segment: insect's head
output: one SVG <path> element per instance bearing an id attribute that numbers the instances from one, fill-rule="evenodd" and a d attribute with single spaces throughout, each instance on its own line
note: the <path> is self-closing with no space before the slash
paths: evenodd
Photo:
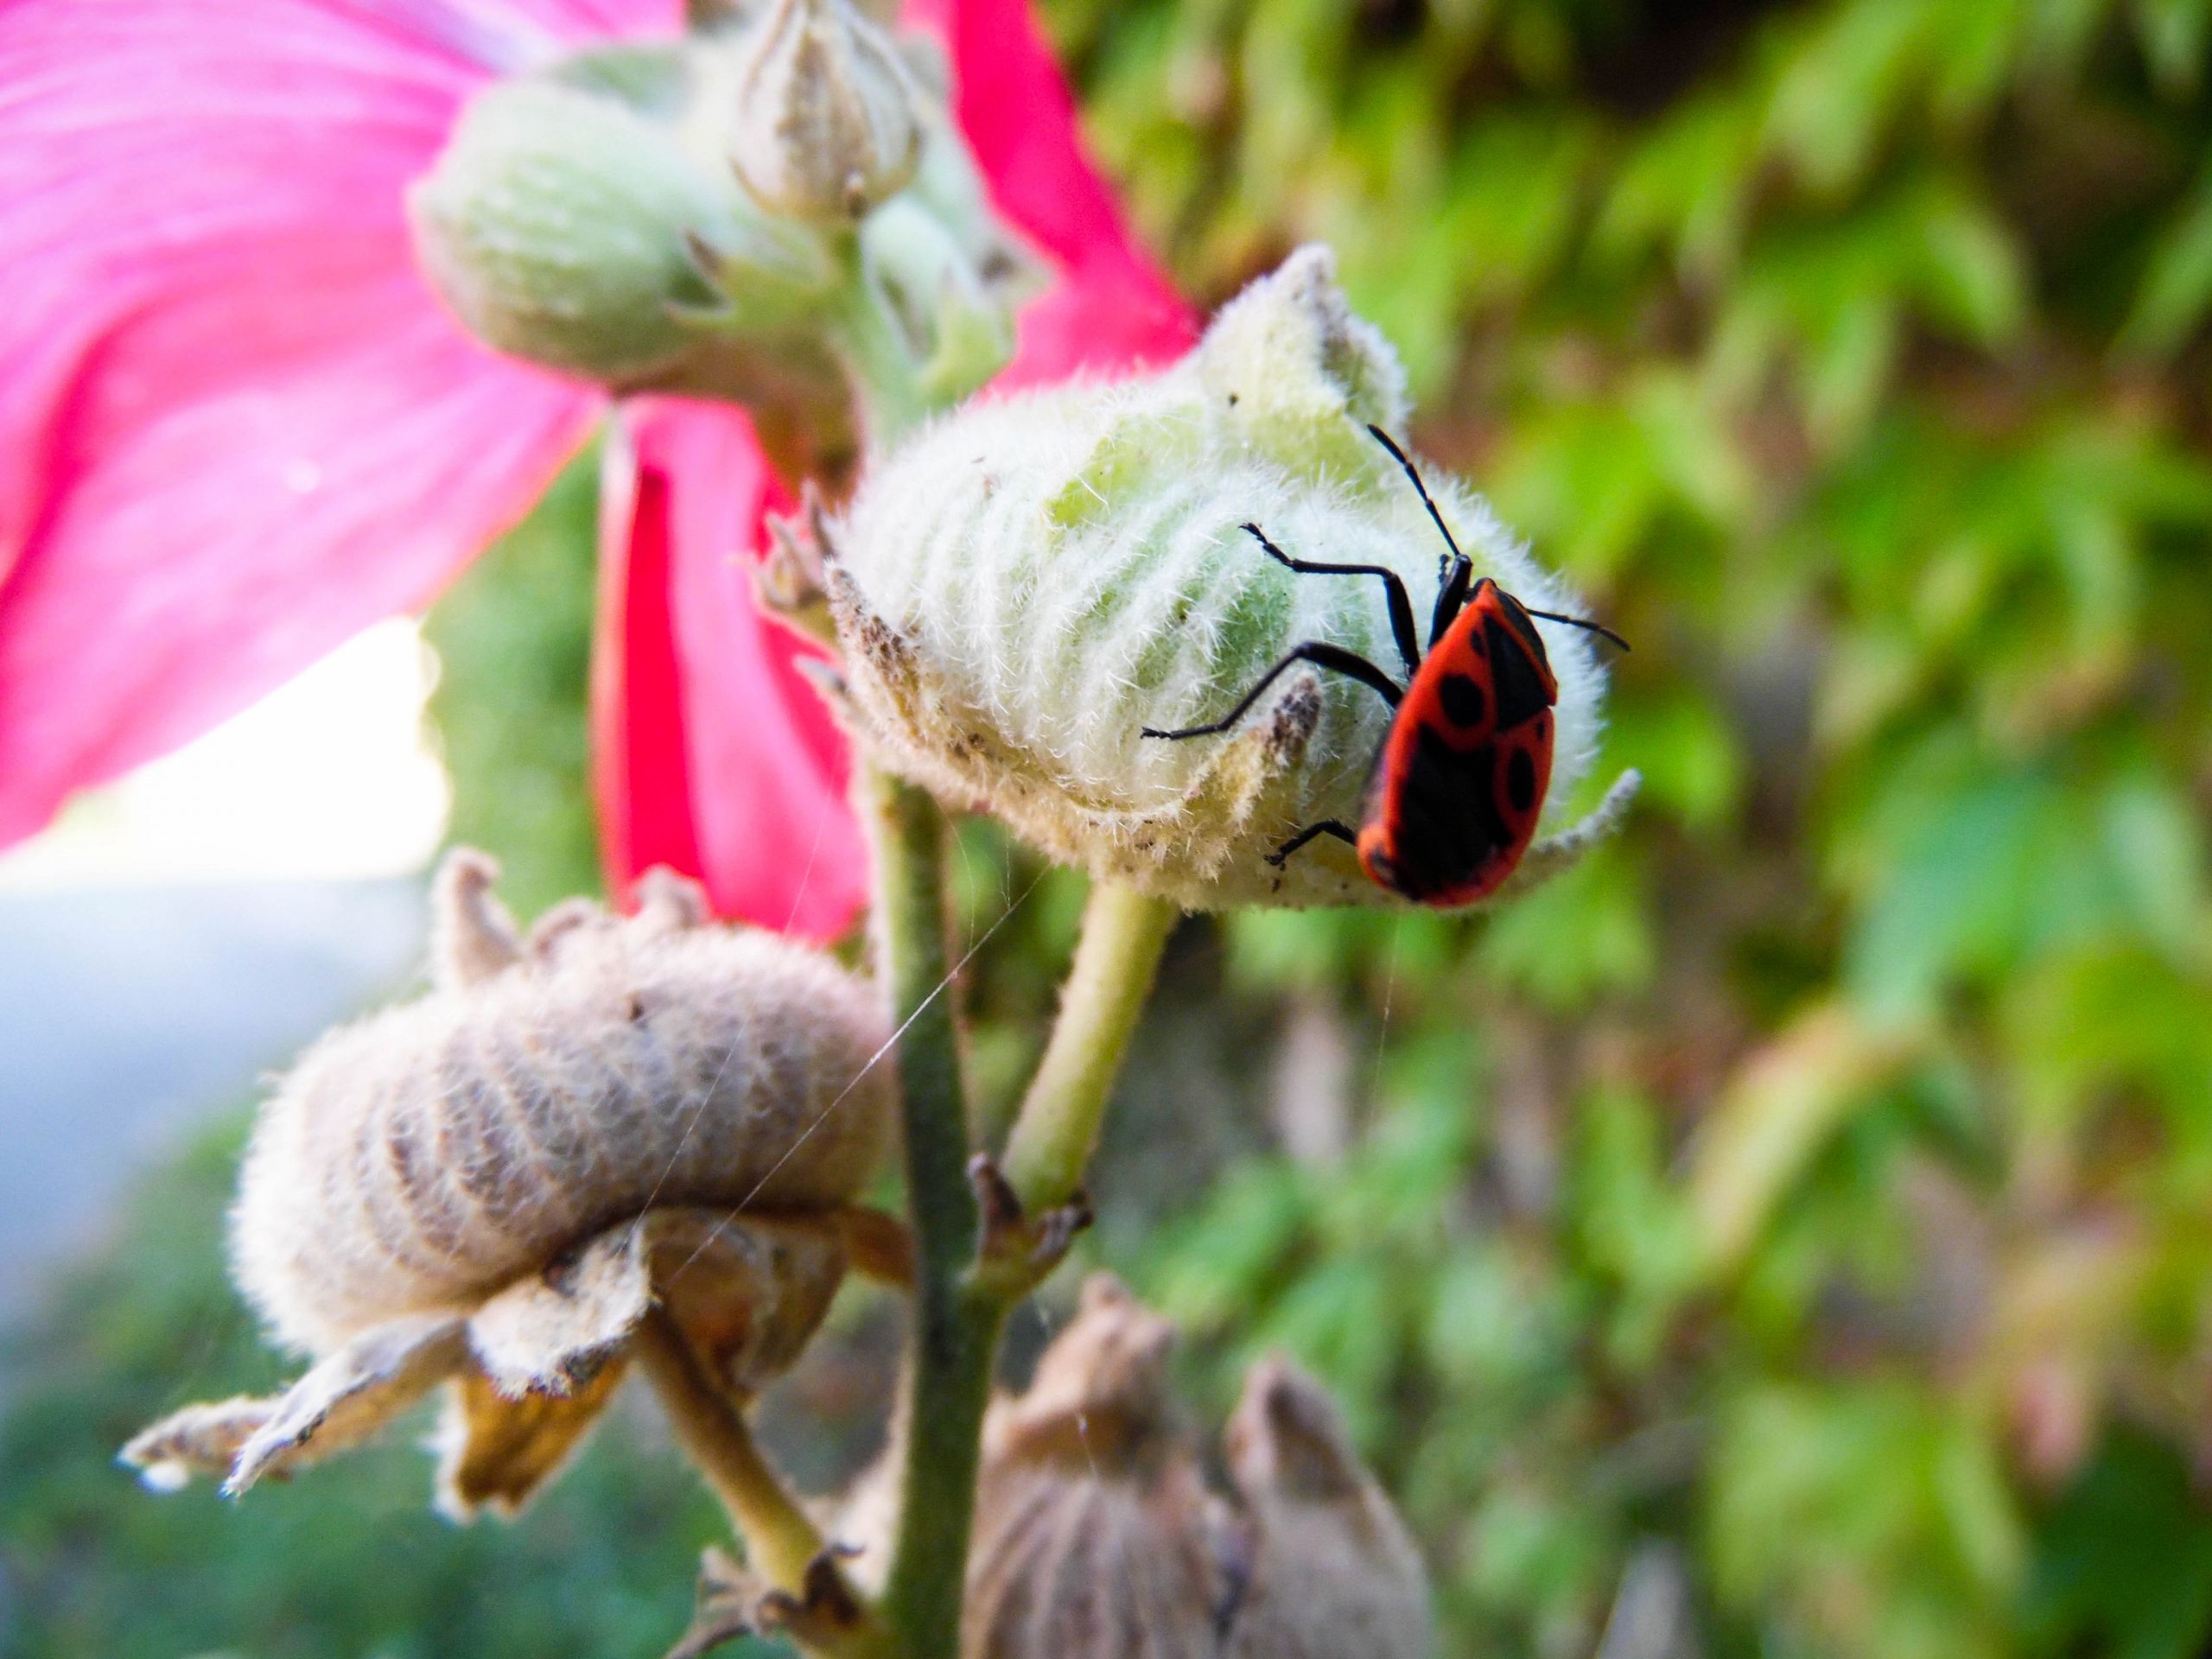
<path id="1" fill-rule="evenodd" d="M 1630 649 L 1626 641 L 1611 630 L 1593 621 L 1554 613 L 1528 610 L 1487 576 L 1475 582 L 1471 592 L 1464 587 L 1468 562 L 1408 454 L 1380 426 L 1370 423 L 1366 429 L 1397 464 L 1412 484 L 1449 550 L 1440 561 L 1440 583 L 1450 587 L 1456 571 L 1460 592 L 1467 592 L 1471 601 L 1479 601 L 1485 590 L 1494 590 L 1505 603 L 1510 620 L 1530 645 L 1539 661 L 1549 665 L 1540 638 L 1528 619 L 1538 616 L 1601 635 L 1625 652 Z"/>

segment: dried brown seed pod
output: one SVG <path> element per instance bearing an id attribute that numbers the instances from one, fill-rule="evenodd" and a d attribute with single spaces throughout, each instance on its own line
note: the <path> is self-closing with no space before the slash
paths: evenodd
<path id="1" fill-rule="evenodd" d="M 1427 1592 L 1418 1554 L 1406 1529 L 1351 1447 L 1338 1411 L 1318 1384 L 1279 1357 L 1253 1368 L 1225 1438 L 1235 1502 L 1207 1491 L 1196 1446 L 1179 1422 L 1165 1376 L 1173 1328 L 1106 1274 L 1085 1284 L 1077 1316 L 1045 1352 L 1028 1390 L 995 1404 L 987 1422 L 963 1630 L 962 1659 L 1423 1659 L 1431 1637 Z M 860 1549 L 859 1577 L 879 1576 L 895 1511 L 895 1452 L 863 1478 L 847 1503 L 837 1536 Z"/>
<path id="2" fill-rule="evenodd" d="M 1219 1618 L 1226 1599 L 1219 1551 L 1225 1524 L 1218 1504 L 1205 1490 L 1194 1446 L 1176 1427 L 1164 1369 L 1174 1331 L 1108 1275 L 1085 1282 L 1079 1314 L 1041 1359 L 1033 1384 L 1020 1398 L 999 1403 L 988 1421 L 963 1626 L 963 1659 L 1183 1659 L 1216 1654 Z"/>
<path id="3" fill-rule="evenodd" d="M 713 928 L 696 886 L 659 872 L 641 884 L 639 913 L 622 920 L 587 904 L 559 906 L 524 938 L 493 897 L 491 861 L 465 850 L 449 856 L 436 879 L 431 995 L 333 1033 L 313 1048 L 265 1108 L 248 1154 L 233 1224 L 237 1276 L 282 1338 L 315 1351 L 320 1361 L 282 1396 L 188 1408 L 140 1434 L 124 1454 L 165 1486 L 195 1471 L 223 1473 L 233 1491 L 353 1445 L 435 1387 L 449 1382 L 442 1486 L 451 1508 L 518 1505 L 556 1468 L 595 1421 L 627 1363 L 630 1338 L 652 1308 L 662 1309 L 717 1383 L 740 1401 L 790 1364 L 821 1320 L 849 1262 L 893 1258 L 881 1225 L 847 1206 L 881 1153 L 893 1112 L 886 1019 L 871 995 L 823 957 L 760 933 Z"/>
<path id="4" fill-rule="evenodd" d="M 870 1063 L 889 1033 L 877 999 L 827 958 L 762 931 L 706 927 L 703 898 L 676 878 L 650 878 L 639 913 L 627 920 L 563 906 L 525 943 L 490 895 L 490 861 L 457 852 L 438 875 L 433 994 L 332 1033 L 309 1050 L 264 1109 L 248 1154 L 233 1223 L 238 1280 L 284 1340 L 322 1353 L 372 1323 L 414 1313 L 458 1310 L 606 1228 L 658 1205 L 819 1210 L 850 1198 L 879 1161 L 891 1122 L 893 1071 Z"/>

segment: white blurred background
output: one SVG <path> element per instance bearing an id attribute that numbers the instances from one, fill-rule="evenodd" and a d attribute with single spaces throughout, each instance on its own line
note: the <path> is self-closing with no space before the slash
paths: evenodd
<path id="1" fill-rule="evenodd" d="M 425 741 L 423 709 L 435 669 L 412 620 L 376 625 L 283 688 L 191 746 L 76 801 L 48 831 L 0 856 L 0 1315 L 15 1306 L 41 1262 L 86 1236 L 135 1166 L 191 1117 L 233 1107 L 327 1024 L 404 982 L 417 970 L 423 921 L 419 880 L 443 833 L 448 798 L 442 767 Z"/>

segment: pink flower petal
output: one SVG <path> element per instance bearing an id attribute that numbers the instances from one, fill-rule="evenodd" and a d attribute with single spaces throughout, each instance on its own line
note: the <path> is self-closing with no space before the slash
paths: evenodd
<path id="1" fill-rule="evenodd" d="M 652 863 L 669 863 L 706 881 L 718 912 L 812 938 L 831 938 L 849 926 L 867 896 L 868 861 L 846 797 L 845 741 L 796 663 L 820 652 L 763 613 L 753 598 L 754 550 L 766 512 L 787 506 L 743 413 L 724 406 L 656 398 L 627 404 L 618 423 L 626 434 L 609 445 L 602 504 L 603 574 L 594 678 L 594 766 L 610 884 L 618 892 Z"/>
<path id="2" fill-rule="evenodd" d="M 46 465 L 63 486 L 47 494 L 0 599 L 0 842 L 36 830 L 72 790 L 112 776 L 207 730 L 380 616 L 417 606 L 529 504 L 580 436 L 593 405 L 574 389 L 489 359 L 459 338 L 412 282 L 340 241 L 259 270 L 173 291 L 87 340 L 47 426 Z M 232 356 L 210 366 L 207 340 L 235 341 Z"/>
<path id="3" fill-rule="evenodd" d="M 187 741 L 382 614 L 418 604 L 535 497 L 589 417 L 592 395 L 481 352 L 448 322 L 413 271 L 401 194 L 441 146 L 461 99 L 488 74 L 613 28 L 673 29 L 677 0 L 11 0 L 0 12 L 0 844 L 39 828 L 68 793 Z"/>
<path id="4" fill-rule="evenodd" d="M 1134 239 L 1113 193 L 1089 157 L 1079 135 L 1075 105 L 1026 0 L 906 0 L 906 21 L 935 30 L 946 43 L 954 67 L 956 117 L 988 181 L 996 207 L 1061 267 L 1056 285 L 1024 311 L 1014 362 L 994 384 L 996 390 L 1055 382 L 1081 370 L 1109 371 L 1163 362 L 1181 354 L 1196 337 L 1196 316 Z"/>

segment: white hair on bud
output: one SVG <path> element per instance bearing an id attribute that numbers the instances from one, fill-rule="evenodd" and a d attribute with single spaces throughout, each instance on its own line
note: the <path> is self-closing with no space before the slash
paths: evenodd
<path id="1" fill-rule="evenodd" d="M 1264 858 L 1299 828 L 1324 817 L 1357 822 L 1367 775 L 1392 713 L 1374 690 L 1335 675 L 1294 668 L 1233 731 L 1178 742 L 1142 736 L 1217 719 L 1297 644 L 1327 640 L 1402 677 L 1381 582 L 1372 576 L 1296 575 L 1271 560 L 1243 525 L 1251 522 L 1294 558 L 1386 566 L 1404 580 L 1424 641 L 1446 548 L 1406 474 L 1364 428 L 1402 433 L 1408 413 L 1402 369 L 1379 333 L 1349 312 L 1325 249 L 1306 248 L 1224 308 L 1198 348 L 1170 370 L 1113 385 L 1078 385 L 974 404 L 928 429 L 873 470 L 832 538 L 829 581 L 855 701 L 887 760 L 944 794 L 982 802 L 1054 855 L 1201 910 L 1253 902 L 1293 905 L 1397 902 L 1363 877 L 1349 848 L 1317 842 L 1277 871 Z M 1463 485 L 1436 472 L 1424 474 L 1442 515 L 1475 567 L 1534 608 L 1579 615 L 1580 604 Z M 1548 827 L 1594 763 L 1604 677 L 1583 631 L 1539 622 L 1560 690 Z"/>
<path id="2" fill-rule="evenodd" d="M 889 1038 L 885 1013 L 873 993 L 823 955 L 758 931 L 703 925 L 703 899 L 689 882 L 649 880 L 639 915 L 627 921 L 569 906 L 523 950 L 489 926 L 488 861 L 464 853 L 448 861 L 438 880 L 442 963 L 441 989 L 328 1034 L 305 1054 L 264 1109 L 247 1154 L 232 1226 L 238 1280 L 282 1338 L 321 1353 L 377 1321 L 466 1306 L 608 1227 L 658 1205 L 801 1211 L 838 1206 L 860 1189 L 880 1158 L 893 1122 L 893 1071 L 873 1061 Z M 484 973 L 495 937 L 512 956 Z"/>

